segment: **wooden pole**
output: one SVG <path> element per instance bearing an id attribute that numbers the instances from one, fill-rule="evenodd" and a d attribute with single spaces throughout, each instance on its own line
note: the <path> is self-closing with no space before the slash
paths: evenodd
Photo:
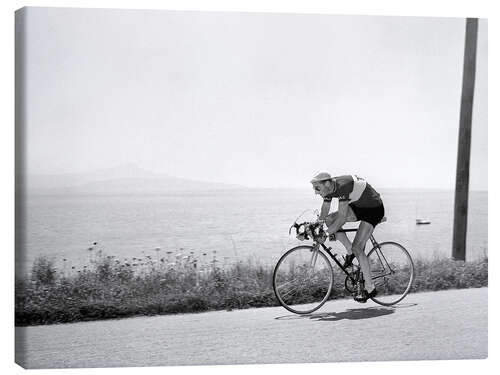
<path id="1" fill-rule="evenodd" d="M 459 128 L 458 151 L 456 176 L 453 235 L 452 255 L 452 259 L 465 261 L 466 257 L 466 244 L 468 205 L 469 182 L 470 148 L 471 144 L 471 130 L 475 79 L 478 18 L 467 18 L 466 22 L 465 43 L 462 92 L 461 103 Z"/>

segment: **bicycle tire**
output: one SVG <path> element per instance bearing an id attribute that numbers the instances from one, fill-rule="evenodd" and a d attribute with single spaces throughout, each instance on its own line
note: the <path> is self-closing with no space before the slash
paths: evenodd
<path id="1" fill-rule="evenodd" d="M 278 261 L 274 269 L 273 276 L 273 286 L 274 292 L 279 302 L 284 308 L 293 313 L 300 314 L 309 314 L 317 310 L 324 305 L 330 296 L 333 287 L 334 277 L 333 268 L 331 263 L 323 252 L 319 249 L 314 250 L 313 246 L 304 245 L 295 247 L 287 251 Z M 308 264 L 308 262 L 313 262 L 313 269 Z M 316 261 L 312 261 L 315 255 Z"/>
<path id="2" fill-rule="evenodd" d="M 377 289 L 378 295 L 370 299 L 379 304 L 385 306 L 390 306 L 398 303 L 406 297 L 410 290 L 414 279 L 414 266 L 413 261 L 408 251 L 401 245 L 395 242 L 384 242 L 372 248 L 368 254 L 368 258 L 372 275 L 372 279 Z"/>

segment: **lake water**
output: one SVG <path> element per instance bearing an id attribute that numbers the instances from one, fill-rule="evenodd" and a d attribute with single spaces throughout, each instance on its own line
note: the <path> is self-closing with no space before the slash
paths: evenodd
<path id="1" fill-rule="evenodd" d="M 38 255 L 49 255 L 59 264 L 79 266 L 87 263 L 92 251 L 87 250 L 94 240 L 107 255 L 113 255 L 122 259 L 150 255 L 155 258 L 171 252 L 171 256 L 193 252 L 195 256 L 200 258 L 217 256 L 222 262 L 251 257 L 266 263 L 274 263 L 286 249 L 299 243 L 293 236 L 288 236 L 288 229 L 298 215 L 307 208 L 319 209 L 322 200 L 310 190 L 251 189 L 238 191 L 223 191 L 200 193 L 141 196 L 31 196 L 23 202 L 17 202 L 23 213 L 18 221 L 16 246 L 18 250 L 16 262 L 26 271 Z M 414 257 L 451 256 L 454 193 L 450 191 L 428 191 L 418 192 L 381 190 L 381 194 L 385 204 L 388 221 L 377 227 L 375 236 L 379 242 L 391 240 L 402 243 Z M 488 241 L 487 224 L 488 192 L 471 192 L 469 196 L 469 209 L 467 241 L 467 259 L 473 259 L 487 253 Z M 415 225 L 416 217 L 430 219 L 431 225 Z"/>

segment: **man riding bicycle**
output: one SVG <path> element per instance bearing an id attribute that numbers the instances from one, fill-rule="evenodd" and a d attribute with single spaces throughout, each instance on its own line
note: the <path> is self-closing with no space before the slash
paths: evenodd
<path id="1" fill-rule="evenodd" d="M 357 258 L 363 274 L 365 283 L 365 288 L 360 295 L 355 295 L 355 301 L 364 302 L 377 295 L 377 291 L 373 283 L 368 259 L 364 251 L 365 245 L 373 232 L 375 226 L 381 222 L 385 213 L 383 203 L 378 193 L 363 179 L 354 175 L 346 175 L 335 177 L 326 172 L 320 172 L 314 176 L 311 181 L 315 194 L 319 194 L 323 199 L 319 219 L 325 222 L 331 239 L 338 239 L 346 249 L 347 253 L 345 261 L 344 268 L 351 266 L 355 256 Z M 361 221 L 352 244 L 344 232 L 338 232 L 346 222 L 355 222 Z M 332 198 L 339 198 L 338 211 L 329 214 Z"/>

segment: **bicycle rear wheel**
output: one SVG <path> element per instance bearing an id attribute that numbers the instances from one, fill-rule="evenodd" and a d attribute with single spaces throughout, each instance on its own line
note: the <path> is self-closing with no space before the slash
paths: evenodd
<path id="1" fill-rule="evenodd" d="M 311 246 L 298 246 L 287 251 L 279 260 L 275 267 L 273 277 L 273 288 L 276 296 L 281 305 L 291 312 L 299 314 L 308 314 L 320 308 L 327 300 L 330 295 L 333 285 L 333 269 L 331 264 L 324 253 L 320 250 Z"/>
<path id="2" fill-rule="evenodd" d="M 399 244 L 394 242 L 384 242 L 373 248 L 368 254 L 368 258 L 373 281 L 378 293 L 377 297 L 371 299 L 381 305 L 388 306 L 393 305 L 401 301 L 408 293 L 411 287 L 414 276 L 414 267 L 412 259 L 407 250 Z"/>

